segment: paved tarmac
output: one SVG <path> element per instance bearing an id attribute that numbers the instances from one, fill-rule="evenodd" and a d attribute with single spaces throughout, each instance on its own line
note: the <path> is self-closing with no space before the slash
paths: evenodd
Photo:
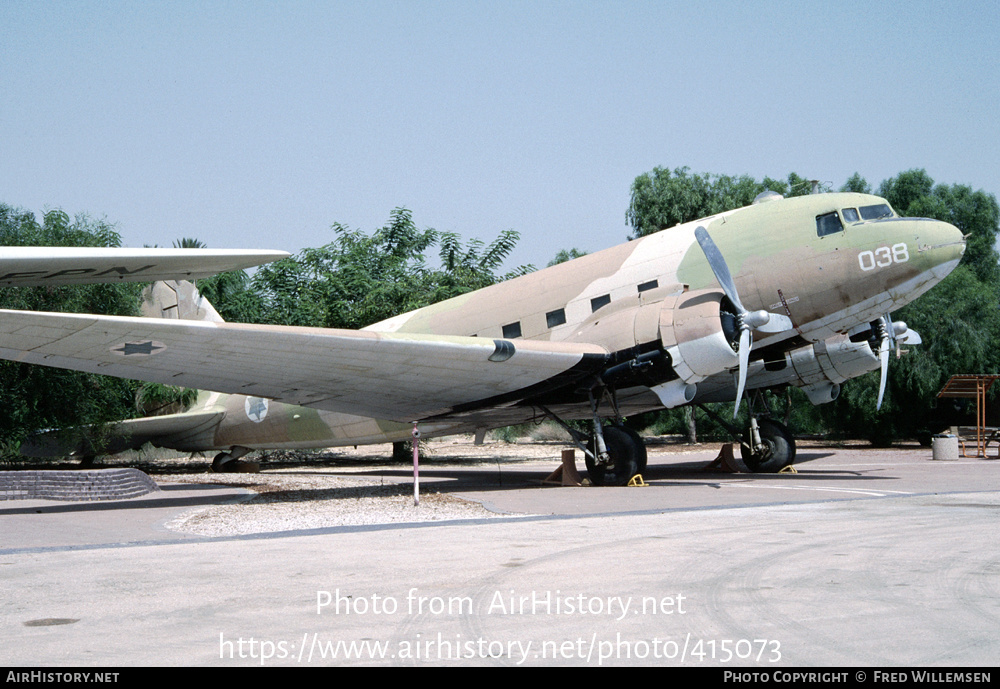
<path id="1" fill-rule="evenodd" d="M 542 488 L 537 483 L 552 466 L 528 465 L 424 468 L 421 484 L 477 501 L 509 518 L 342 527 L 214 539 L 168 531 L 165 522 L 192 509 L 242 499 L 241 489 L 166 485 L 161 492 L 130 501 L 85 504 L 32 501 L 0 502 L 0 664 L 20 666 L 293 665 L 644 665 L 779 668 L 798 666 L 993 666 L 1000 655 L 1000 552 L 996 532 L 1000 510 L 1000 460 L 931 461 L 930 450 L 882 451 L 804 448 L 799 451 L 797 474 L 737 476 L 700 471 L 715 453 L 651 454 L 646 488 Z M 388 480 L 408 480 L 406 470 L 365 469 Z"/>

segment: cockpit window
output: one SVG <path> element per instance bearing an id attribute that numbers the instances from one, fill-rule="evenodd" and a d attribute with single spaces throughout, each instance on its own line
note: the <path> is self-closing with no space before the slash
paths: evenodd
<path id="1" fill-rule="evenodd" d="M 893 213 L 888 204 L 877 204 L 859 208 L 862 219 L 867 220 L 874 220 L 893 216 Z"/>
<path id="2" fill-rule="evenodd" d="M 843 220 L 847 223 L 855 223 L 859 221 L 859 215 L 857 209 L 851 208 L 846 208 L 842 210 Z"/>
<path id="3" fill-rule="evenodd" d="M 837 212 L 833 212 L 817 216 L 817 232 L 820 237 L 826 236 L 843 230 L 844 229 Z"/>

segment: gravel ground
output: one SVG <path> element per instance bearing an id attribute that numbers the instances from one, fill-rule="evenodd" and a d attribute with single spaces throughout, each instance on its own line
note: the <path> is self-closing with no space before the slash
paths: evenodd
<path id="1" fill-rule="evenodd" d="M 147 460 L 143 469 L 154 475 L 159 483 L 207 483 L 242 486 L 255 493 L 244 502 L 189 511 L 165 525 L 170 529 L 207 536 L 224 536 L 340 526 L 487 518 L 502 518 L 506 516 L 488 510 L 478 503 L 435 491 L 433 484 L 421 483 L 420 506 L 414 506 L 412 482 L 359 475 L 381 466 L 397 470 L 410 465 L 386 463 L 391 454 L 390 444 L 356 448 L 337 448 L 316 452 L 269 452 L 250 459 L 261 462 L 261 473 L 220 474 L 208 473 L 206 459 L 167 457 Z M 491 442 L 476 447 L 469 438 L 449 438 L 423 443 L 426 453 L 421 460 L 422 466 L 445 466 L 461 464 L 550 462 L 553 469 L 558 465 L 563 444 L 526 441 L 515 443 Z M 343 474 L 357 472 L 356 477 Z M 329 473 L 333 467 L 338 475 Z"/>
<path id="2" fill-rule="evenodd" d="M 173 530 L 209 536 L 227 536 L 340 526 L 507 517 L 450 494 L 436 492 L 432 482 L 421 483 L 420 507 L 414 506 L 412 483 L 406 475 L 409 464 L 391 463 L 392 445 L 375 445 L 356 448 L 334 448 L 318 451 L 279 451 L 254 453 L 246 458 L 260 463 L 261 473 L 211 473 L 211 457 L 192 457 L 162 450 L 140 453 L 130 453 L 102 459 L 94 468 L 134 466 L 153 476 L 159 484 L 180 483 L 219 484 L 244 487 L 253 492 L 245 501 L 191 510 L 165 525 Z M 534 465 L 541 472 L 558 468 L 565 441 L 521 439 L 515 442 L 488 441 L 477 447 L 470 437 L 458 436 L 422 442 L 421 467 L 487 465 L 500 467 Z M 651 452 L 679 454 L 717 450 L 719 443 L 685 445 L 679 437 L 646 439 Z M 362 475 L 378 468 L 393 470 L 389 478 Z M 57 466 L 49 463 L 36 468 L 76 468 L 76 464 Z M 584 469 L 578 452 L 578 468 Z"/>
<path id="3" fill-rule="evenodd" d="M 488 511 L 477 503 L 426 491 L 421 491 L 419 507 L 414 505 L 412 485 L 380 484 L 377 480 L 316 476 L 283 476 L 279 474 L 267 474 L 265 485 L 255 478 L 224 480 L 227 485 L 243 485 L 257 494 L 244 502 L 194 510 L 166 524 L 169 529 L 208 536 L 224 536 L 339 526 L 449 520 L 503 516 Z M 204 477 L 203 483 L 219 483 L 216 477 Z"/>

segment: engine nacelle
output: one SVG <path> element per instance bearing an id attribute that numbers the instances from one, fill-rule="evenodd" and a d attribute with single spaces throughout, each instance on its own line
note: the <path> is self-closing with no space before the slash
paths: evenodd
<path id="1" fill-rule="evenodd" d="M 694 384 L 725 370 L 739 367 L 739 358 L 723 328 L 722 303 L 726 296 L 719 290 L 697 290 L 666 299 L 660 312 L 659 333 L 663 346 L 670 355 L 673 369 L 684 383 Z"/>
<path id="2" fill-rule="evenodd" d="M 854 343 L 844 334 L 789 352 L 786 356 L 788 365 L 784 371 L 788 383 L 802 389 L 807 395 L 812 403 L 817 405 L 835 400 L 839 394 L 841 383 L 879 368 L 879 360 L 866 341 Z"/>

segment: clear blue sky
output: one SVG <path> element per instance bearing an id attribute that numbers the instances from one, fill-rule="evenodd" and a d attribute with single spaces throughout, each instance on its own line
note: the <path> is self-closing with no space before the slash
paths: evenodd
<path id="1" fill-rule="evenodd" d="M 544 2 L 375 2 L 188 2 L 0 1 L 0 202 L 40 213 L 54 207 L 116 221 L 127 246 L 168 245 L 179 237 L 197 237 L 211 246 L 297 250 L 328 242 L 334 221 L 368 231 L 384 224 L 395 206 L 411 208 L 416 224 L 489 240 L 507 228 L 523 236 L 511 263 L 545 264 L 560 248 L 600 249 L 625 240 L 630 183 L 656 166 L 717 173 L 783 177 L 791 171 L 840 186 L 856 170 L 874 184 L 905 169 L 923 166 L 936 181 L 1000 192 L 1000 5 L 996 2 Z"/>

